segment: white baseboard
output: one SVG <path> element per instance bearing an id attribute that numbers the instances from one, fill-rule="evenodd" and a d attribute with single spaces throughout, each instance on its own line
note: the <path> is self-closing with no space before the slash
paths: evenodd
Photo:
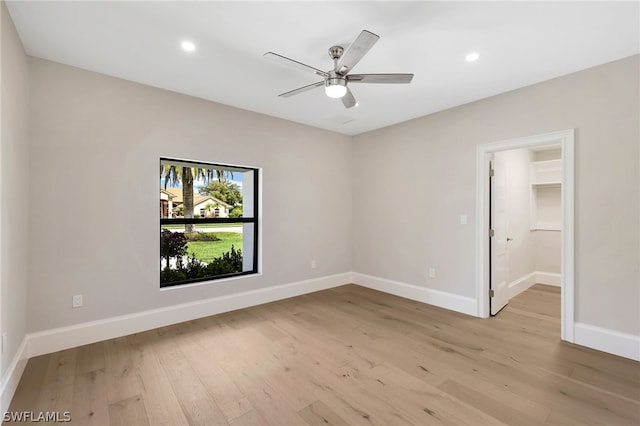
<path id="1" fill-rule="evenodd" d="M 537 282 L 536 278 L 537 274 L 536 272 L 532 272 L 508 284 L 509 294 L 509 298 L 512 298 L 516 296 L 529 288 Z"/>
<path id="2" fill-rule="evenodd" d="M 562 277 L 560 273 L 555 273 L 535 271 L 535 283 L 543 284 L 561 287 L 561 277 Z"/>
<path id="3" fill-rule="evenodd" d="M 27 334 L 27 356 L 31 357 L 97 342 L 187 321 L 292 297 L 352 283 L 352 274 L 349 272 L 340 274 L 275 286 L 224 296 L 130 314 Z"/>
<path id="4" fill-rule="evenodd" d="M 631 359 L 640 361 L 640 336 L 620 332 L 587 324 L 576 322 L 574 325 L 574 343 L 583 346 Z"/>
<path id="5" fill-rule="evenodd" d="M 473 316 L 477 316 L 477 304 L 476 299 L 462 296 L 455 294 L 390 280 L 354 272 L 353 275 L 353 282 L 358 285 L 413 300 L 433 305 Z"/>
<path id="6" fill-rule="evenodd" d="M 14 357 L 8 367 L 5 373 L 1 378 L 0 385 L 0 413 L 5 413 L 8 409 L 11 401 L 16 390 L 28 360 L 27 351 L 27 336 L 22 341 Z"/>
<path id="7" fill-rule="evenodd" d="M 509 292 L 509 298 L 512 298 L 526 290 L 535 284 L 543 284 L 560 287 L 561 283 L 561 274 L 536 271 L 534 271 L 513 281 L 508 284 Z"/>

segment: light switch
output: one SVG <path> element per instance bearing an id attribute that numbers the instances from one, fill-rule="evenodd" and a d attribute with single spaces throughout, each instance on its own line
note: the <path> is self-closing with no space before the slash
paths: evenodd
<path id="1" fill-rule="evenodd" d="M 467 225 L 468 221 L 468 216 L 465 214 L 461 214 L 460 217 L 460 224 L 463 225 Z"/>

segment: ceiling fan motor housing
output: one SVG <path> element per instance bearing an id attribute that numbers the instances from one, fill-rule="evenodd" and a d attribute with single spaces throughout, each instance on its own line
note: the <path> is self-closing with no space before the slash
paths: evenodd
<path id="1" fill-rule="evenodd" d="M 339 74 L 334 71 L 329 71 L 329 75 L 326 79 L 326 86 L 335 85 L 347 86 L 346 85 L 346 78 L 343 76 Z"/>

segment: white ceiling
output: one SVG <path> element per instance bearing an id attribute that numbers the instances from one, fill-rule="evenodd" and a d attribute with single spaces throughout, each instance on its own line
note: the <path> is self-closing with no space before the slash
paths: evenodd
<path id="1" fill-rule="evenodd" d="M 631 55 L 640 53 L 640 2 L 432 2 L 410 1 L 365 2 L 179 1 L 110 1 L 34 2 L 22 0 L 6 3 L 28 54 L 58 62 L 350 135 L 397 123 Z M 326 98 L 321 87 L 287 99 L 276 95 L 321 80 L 314 75 L 267 60 L 261 56 L 269 50 L 327 71 L 333 66 L 326 49 L 337 43 L 347 47 L 364 28 L 382 37 L 353 71 L 357 73 L 415 73 L 410 85 L 350 85 L 360 106 L 346 110 L 340 100 Z M 182 40 L 192 40 L 198 48 L 190 54 L 179 48 Z M 481 58 L 472 64 L 465 61 L 465 54 L 476 50 Z"/>

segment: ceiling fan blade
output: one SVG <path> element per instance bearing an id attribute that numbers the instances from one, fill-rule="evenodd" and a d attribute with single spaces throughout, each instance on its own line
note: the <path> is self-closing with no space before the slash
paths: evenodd
<path id="1" fill-rule="evenodd" d="M 341 98 L 343 103 L 346 108 L 349 108 L 357 106 L 357 102 L 354 97 L 351 91 L 347 87 L 347 91 L 345 95 Z"/>
<path id="2" fill-rule="evenodd" d="M 296 68 L 300 69 L 304 71 L 310 72 L 323 77 L 328 77 L 328 73 L 294 60 L 272 52 L 268 52 L 263 55 L 263 57 L 270 59 L 287 66 L 292 66 Z"/>
<path id="3" fill-rule="evenodd" d="M 414 74 L 353 74 L 351 75 L 347 75 L 346 78 L 349 83 L 371 83 L 402 84 L 411 83 Z"/>
<path id="4" fill-rule="evenodd" d="M 315 83 L 295 89 L 291 91 L 280 94 L 279 97 L 290 97 L 297 94 L 313 89 L 317 87 L 320 87 L 325 85 L 325 81 L 321 81 L 316 83 Z"/>
<path id="5" fill-rule="evenodd" d="M 366 30 L 363 30 L 353 43 L 348 47 L 339 60 L 336 67 L 336 70 L 339 74 L 344 75 L 351 71 L 353 68 L 380 38 L 379 36 Z"/>

